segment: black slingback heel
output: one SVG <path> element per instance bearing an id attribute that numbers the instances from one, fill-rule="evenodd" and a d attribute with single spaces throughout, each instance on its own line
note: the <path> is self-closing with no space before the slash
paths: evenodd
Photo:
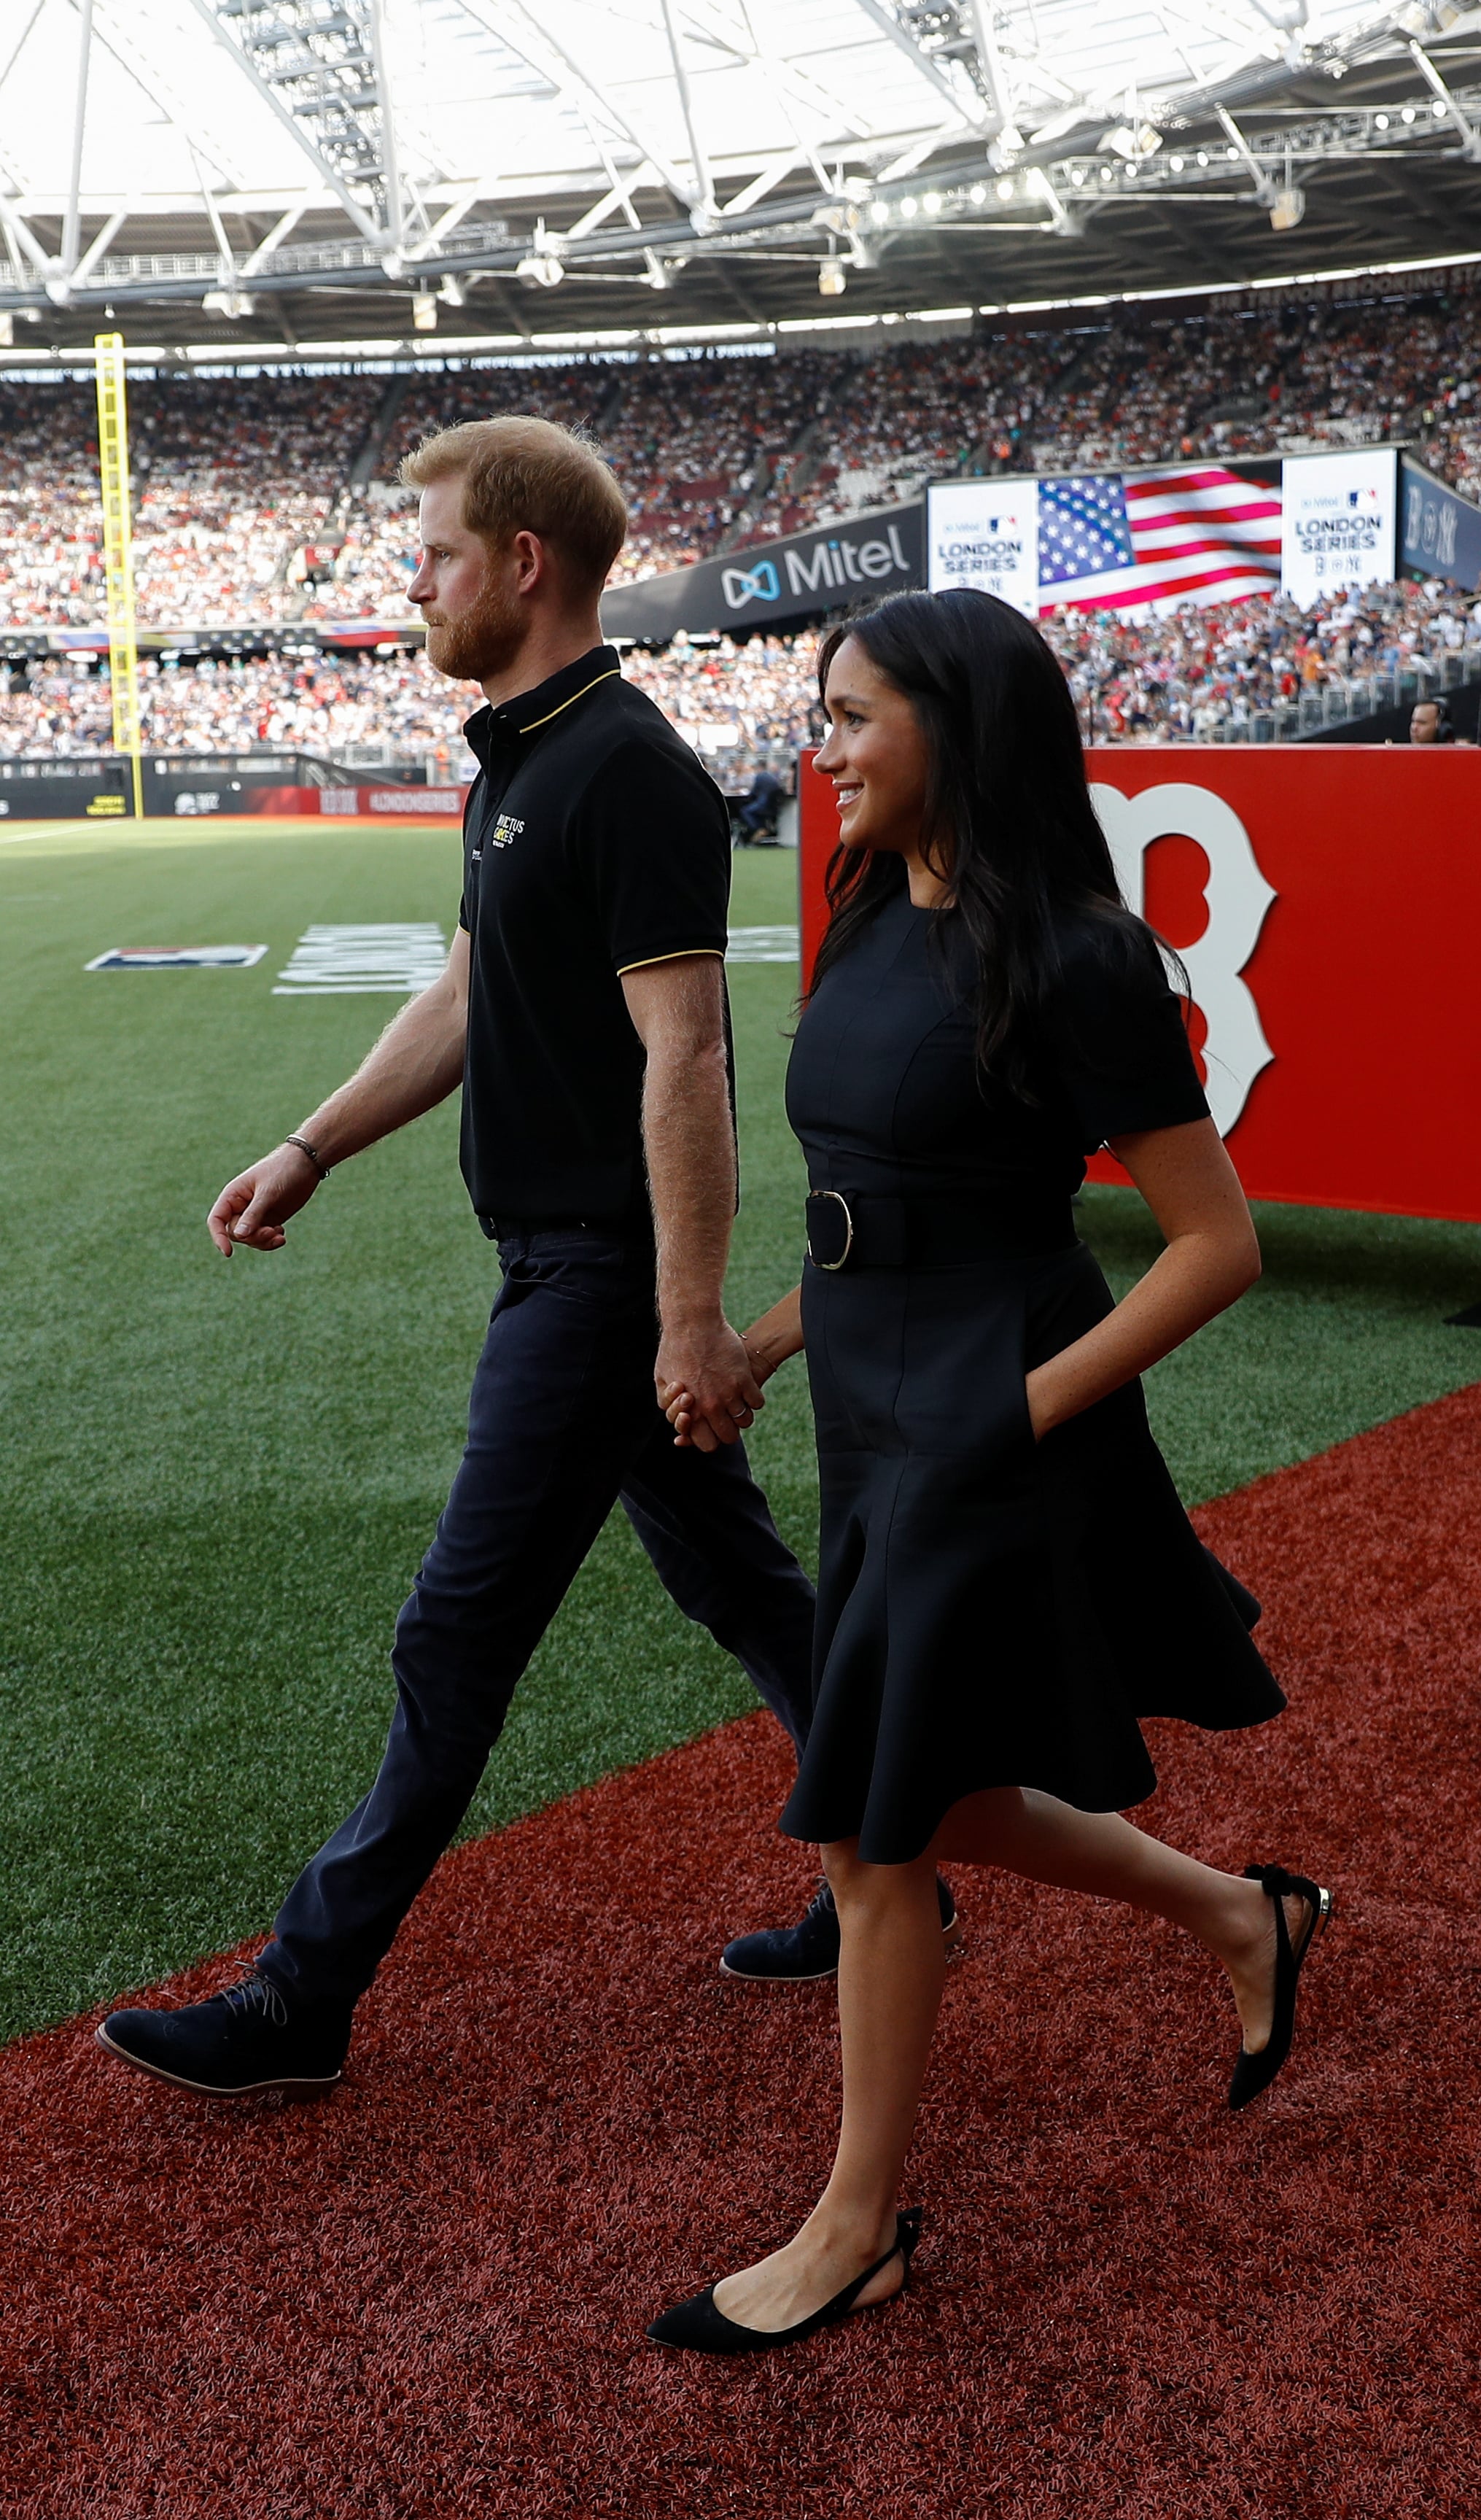
<path id="1" fill-rule="evenodd" d="M 1302 1875 L 1290 1873 L 1279 1866 L 1246 1867 L 1244 1877 L 1258 1881 L 1274 1904 L 1276 1928 L 1276 1964 L 1272 2030 L 1266 2048 L 1252 2054 L 1240 2048 L 1228 2094 L 1230 2109 L 1241 2109 L 1268 2088 L 1286 2061 L 1292 2042 L 1298 1976 L 1309 1952 L 1329 1919 L 1333 1904 L 1331 1892 Z M 1300 1896 L 1309 1912 L 1306 1929 L 1293 1947 L 1282 1901 Z"/>
<path id="2" fill-rule="evenodd" d="M 912 2208 L 897 2214 L 895 2242 L 888 2251 L 822 2308 L 794 2325 L 778 2331 L 757 2330 L 733 2322 L 714 2305 L 714 2284 L 700 2294 L 668 2310 L 645 2331 L 652 2341 L 690 2351 L 730 2354 L 762 2352 L 799 2342 L 830 2325 L 838 2323 L 852 2313 L 861 2291 L 898 2255 L 904 2260 L 905 2280 L 889 2301 L 898 2300 L 908 2285 L 910 2262 L 921 2232 L 921 2209 Z M 869 2307 L 886 2308 L 888 2301 Z"/>

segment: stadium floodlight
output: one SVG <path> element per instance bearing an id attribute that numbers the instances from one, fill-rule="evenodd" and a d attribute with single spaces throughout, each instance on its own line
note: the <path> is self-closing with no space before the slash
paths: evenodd
<path id="1" fill-rule="evenodd" d="M 887 224 L 890 216 L 889 204 L 883 200 L 876 197 L 870 202 L 870 217 L 873 224 L 881 228 Z"/>
<path id="2" fill-rule="evenodd" d="M 220 287 L 206 292 L 202 299 L 202 311 L 232 320 L 251 317 L 255 311 L 255 299 L 250 293 L 227 287 Z"/>
<path id="3" fill-rule="evenodd" d="M 840 260 L 831 257 L 819 264 L 818 281 L 819 293 L 826 297 L 837 297 L 845 293 L 847 283 L 846 268 Z"/>
<path id="4" fill-rule="evenodd" d="M 1129 161 L 1149 157 L 1161 146 L 1161 135 L 1152 124 L 1144 121 L 1136 125 L 1124 123 L 1108 128 L 1098 145 L 1100 150 L 1111 150 Z"/>
<path id="5" fill-rule="evenodd" d="M 925 215 L 932 218 L 939 216 L 943 206 L 943 197 L 939 192 L 931 191 L 922 196 L 921 207 Z"/>
<path id="6" fill-rule="evenodd" d="M 559 253 L 552 250 L 550 239 L 543 220 L 537 218 L 531 249 L 518 260 L 516 266 L 516 278 L 524 286 L 551 289 L 560 285 L 565 276 L 563 263 Z"/>
<path id="7" fill-rule="evenodd" d="M 442 302 L 454 308 L 463 308 L 466 303 L 466 292 L 460 281 L 451 274 L 447 274 L 441 279 L 437 292 Z"/>
<path id="8" fill-rule="evenodd" d="M 1306 204 L 1304 192 L 1299 186 L 1290 183 L 1278 192 L 1270 210 L 1271 227 L 1279 234 L 1296 228 L 1303 218 Z"/>
<path id="9" fill-rule="evenodd" d="M 412 299 L 413 330 L 424 333 L 435 331 L 437 324 L 437 298 L 434 292 L 415 292 Z"/>

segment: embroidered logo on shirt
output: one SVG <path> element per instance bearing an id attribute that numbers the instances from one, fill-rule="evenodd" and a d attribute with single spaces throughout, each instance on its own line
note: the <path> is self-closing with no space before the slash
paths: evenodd
<path id="1" fill-rule="evenodd" d="M 523 832 L 524 824 L 522 819 L 501 813 L 495 824 L 488 844 L 495 848 L 505 848 L 512 844 L 515 838 Z"/>

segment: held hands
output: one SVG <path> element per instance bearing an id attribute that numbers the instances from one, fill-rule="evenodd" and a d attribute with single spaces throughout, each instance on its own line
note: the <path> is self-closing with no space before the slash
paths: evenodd
<path id="1" fill-rule="evenodd" d="M 265 1251 L 280 1249 L 286 1241 L 286 1222 L 305 1205 L 319 1185 L 319 1176 L 305 1152 L 285 1144 L 225 1186 L 207 1217 L 207 1231 L 218 1251 L 230 1259 L 235 1242 Z"/>
<path id="2" fill-rule="evenodd" d="M 765 1403 L 760 1386 L 766 1372 L 756 1355 L 721 1316 L 705 1326 L 663 1326 L 653 1373 L 658 1401 L 675 1429 L 675 1444 L 709 1452 L 737 1441 Z"/>

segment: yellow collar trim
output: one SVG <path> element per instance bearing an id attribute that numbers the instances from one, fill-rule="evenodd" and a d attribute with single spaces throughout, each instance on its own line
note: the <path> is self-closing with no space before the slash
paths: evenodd
<path id="1" fill-rule="evenodd" d="M 620 676 L 620 667 L 614 667 L 606 670 L 591 682 L 544 716 L 519 729 L 521 735 L 527 734 L 550 722 L 606 680 Z"/>

